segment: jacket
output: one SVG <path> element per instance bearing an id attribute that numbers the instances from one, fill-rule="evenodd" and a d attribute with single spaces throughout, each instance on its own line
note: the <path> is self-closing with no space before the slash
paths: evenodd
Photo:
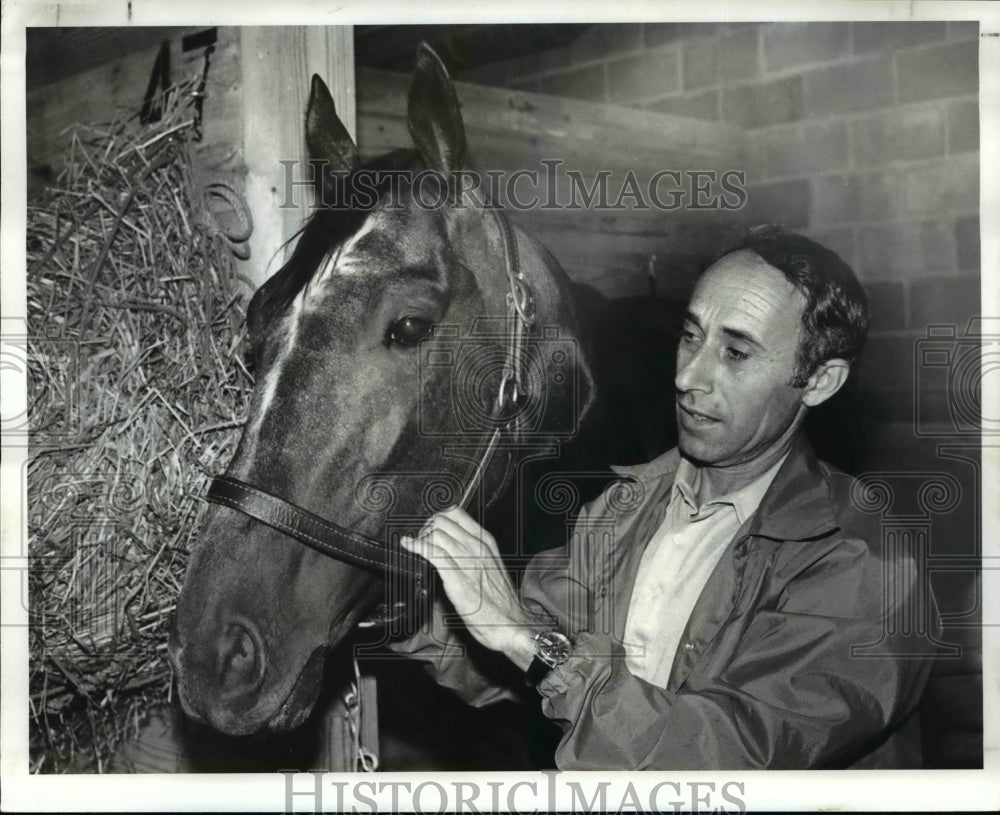
<path id="1" fill-rule="evenodd" d="M 754 514 L 742 525 L 709 578 L 689 618 L 665 689 L 651 685 L 627 671 L 622 637 L 633 584 L 644 547 L 661 522 L 680 458 L 676 449 L 637 467 L 614 468 L 621 478 L 580 511 L 567 545 L 535 556 L 522 583 L 523 601 L 570 636 L 574 655 L 539 683 L 543 712 L 564 730 L 554 759 L 561 770 L 831 768 L 919 767 L 919 727 L 914 713 L 932 664 L 937 615 L 912 555 L 900 546 L 884 547 L 879 517 L 865 513 L 854 479 L 817 460 L 805 438 L 799 437 Z M 393 648 L 428 662 L 437 679 L 476 706 L 514 695 L 511 687 L 499 684 L 459 630 L 446 630 L 438 610 L 433 635 L 414 638 Z"/>

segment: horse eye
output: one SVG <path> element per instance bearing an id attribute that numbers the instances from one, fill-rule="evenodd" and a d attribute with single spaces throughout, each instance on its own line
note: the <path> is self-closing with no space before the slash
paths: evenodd
<path id="1" fill-rule="evenodd" d="M 430 333 L 431 322 L 425 319 L 417 317 L 403 317 L 391 325 L 388 334 L 388 342 L 406 346 L 415 345 Z"/>

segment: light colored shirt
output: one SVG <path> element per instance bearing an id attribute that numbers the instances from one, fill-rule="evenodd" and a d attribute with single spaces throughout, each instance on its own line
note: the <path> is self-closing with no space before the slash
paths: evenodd
<path id="1" fill-rule="evenodd" d="M 624 633 L 627 669 L 634 675 L 658 687 L 667 686 L 675 655 L 690 615 L 711 573 L 742 524 L 755 512 L 785 458 L 784 456 L 768 470 L 742 489 L 698 506 L 696 499 L 702 473 L 683 457 L 677 471 L 664 519 L 644 551 L 631 597 Z"/>

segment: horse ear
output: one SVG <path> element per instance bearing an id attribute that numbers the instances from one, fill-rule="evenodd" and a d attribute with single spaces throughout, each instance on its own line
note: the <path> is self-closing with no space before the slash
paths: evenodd
<path id="1" fill-rule="evenodd" d="M 306 138 L 310 160 L 328 162 L 333 170 L 351 170 L 361 165 L 361 158 L 356 146 L 337 114 L 334 102 L 329 90 L 321 78 L 314 74 L 312 78 L 310 97 L 306 117 Z"/>
<path id="2" fill-rule="evenodd" d="M 428 167 L 446 174 L 462 168 L 466 149 L 465 131 L 455 90 L 444 64 L 436 53 L 425 43 L 421 42 L 417 49 L 415 70 L 410 89 L 408 105 L 408 124 L 414 143 Z"/>

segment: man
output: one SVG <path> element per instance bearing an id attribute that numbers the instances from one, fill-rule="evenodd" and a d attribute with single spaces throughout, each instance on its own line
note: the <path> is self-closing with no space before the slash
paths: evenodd
<path id="1" fill-rule="evenodd" d="M 434 517 L 418 537 L 403 544 L 435 565 L 448 597 L 472 638 L 523 671 L 542 697 L 542 711 L 564 729 L 555 760 L 560 769 L 706 769 L 914 766 L 920 759 L 909 748 L 914 709 L 928 676 L 929 660 L 906 657 L 920 592 L 913 567 L 883 554 L 878 519 L 857 510 L 851 499 L 852 479 L 815 459 L 801 429 L 808 411 L 835 396 L 861 353 L 869 325 L 868 299 L 849 267 L 836 254 L 801 236 L 764 225 L 708 268 L 694 289 L 680 340 L 675 381 L 679 447 L 642 466 L 618 470 L 626 478 L 583 509 L 567 547 L 536 557 L 524 580 L 521 603 L 488 533 L 457 508 Z M 510 694 L 478 665 L 474 648 L 458 649 L 463 633 L 444 629 L 440 608 L 436 610 L 437 641 L 418 636 L 396 648 L 431 663 L 438 679 L 476 705 Z"/>

